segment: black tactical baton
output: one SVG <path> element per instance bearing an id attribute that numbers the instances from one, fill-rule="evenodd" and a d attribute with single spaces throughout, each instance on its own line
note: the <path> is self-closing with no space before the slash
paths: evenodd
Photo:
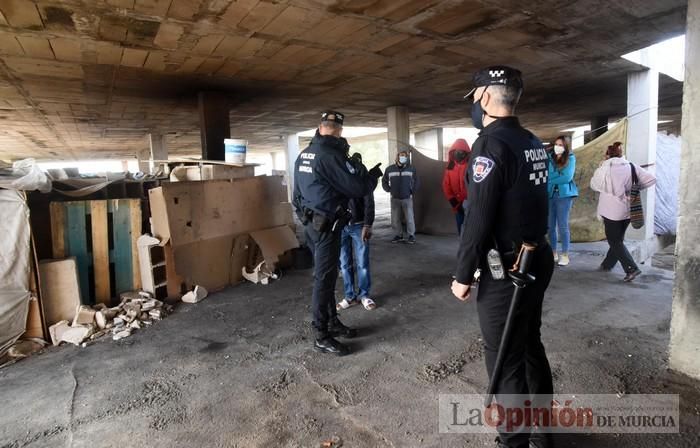
<path id="1" fill-rule="evenodd" d="M 500 377 L 515 320 L 515 316 L 524 288 L 535 281 L 535 277 L 528 273 L 532 260 L 535 251 L 537 246 L 531 243 L 523 243 L 517 259 L 513 267 L 508 273 L 515 287 L 501 339 L 494 368 L 491 376 L 484 405 L 487 408 L 491 405 Z"/>

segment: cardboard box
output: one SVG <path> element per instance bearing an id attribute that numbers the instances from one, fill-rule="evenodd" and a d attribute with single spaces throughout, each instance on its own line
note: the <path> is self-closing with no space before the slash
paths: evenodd
<path id="1" fill-rule="evenodd" d="M 223 181 L 219 180 L 195 182 L 170 182 L 149 191 L 154 236 L 159 239 L 161 245 L 170 244 L 173 252 L 176 272 L 188 287 L 199 284 L 211 292 L 241 280 L 240 267 L 247 260 L 248 250 L 247 238 L 251 232 L 276 227 L 293 225 L 292 209 L 287 200 L 287 192 L 281 176 L 260 176 L 249 178 Z M 283 240 L 289 243 L 287 233 Z M 232 271 L 234 267 L 238 267 L 237 272 Z"/>
<path id="2" fill-rule="evenodd" d="M 81 298 L 75 257 L 59 260 L 42 260 L 39 265 L 40 283 L 42 295 L 41 299 L 45 315 L 46 324 L 50 326 L 63 320 L 72 321 L 74 317 L 76 308 L 81 304 Z"/>

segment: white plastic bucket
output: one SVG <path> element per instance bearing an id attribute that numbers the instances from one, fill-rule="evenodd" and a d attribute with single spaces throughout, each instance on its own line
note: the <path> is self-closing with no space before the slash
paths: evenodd
<path id="1" fill-rule="evenodd" d="M 247 147 L 247 140 L 241 139 L 224 139 L 225 149 L 225 161 L 228 163 L 241 164 L 245 164 L 246 155 Z"/>

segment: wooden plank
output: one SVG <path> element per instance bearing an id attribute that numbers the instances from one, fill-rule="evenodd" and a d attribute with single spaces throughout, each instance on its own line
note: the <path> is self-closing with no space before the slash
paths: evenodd
<path id="1" fill-rule="evenodd" d="M 115 292 L 117 295 L 123 292 L 129 291 L 134 289 L 133 280 L 131 228 L 130 221 L 130 215 L 129 200 L 110 200 L 110 210 L 112 214 L 113 232 L 113 238 L 114 244 L 112 252 L 111 260 L 114 266 L 115 280 Z"/>
<path id="2" fill-rule="evenodd" d="M 92 262 L 91 258 L 88 253 L 87 244 L 86 221 L 86 203 L 81 201 L 63 203 L 65 204 L 66 225 L 66 254 L 75 258 L 77 267 L 82 303 L 87 304 L 92 304 L 94 300 L 89 281 L 89 268 Z"/>
<path id="3" fill-rule="evenodd" d="M 132 265 L 132 281 L 133 289 L 141 289 L 142 286 L 141 275 L 139 266 L 137 240 L 141 235 L 142 218 L 141 209 L 141 200 L 129 200 L 130 220 L 130 228 Z"/>
<path id="4" fill-rule="evenodd" d="M 111 302 L 110 267 L 107 202 L 102 200 L 89 201 L 89 206 L 91 218 L 92 252 L 95 299 L 96 303 L 102 303 L 109 306 Z"/>
<path id="5" fill-rule="evenodd" d="M 52 242 L 52 250 L 54 258 L 65 258 L 65 211 L 63 203 L 51 202 L 50 205 L 51 232 Z"/>

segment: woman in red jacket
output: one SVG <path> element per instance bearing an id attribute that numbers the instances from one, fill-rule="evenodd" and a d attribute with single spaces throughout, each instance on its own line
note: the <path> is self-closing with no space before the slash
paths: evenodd
<path id="1" fill-rule="evenodd" d="M 465 139 L 457 139 L 450 147 L 448 158 L 449 162 L 444 173 L 442 186 L 444 194 L 451 206 L 456 218 L 458 234 L 461 234 L 461 230 L 464 219 L 464 211 L 463 204 L 467 199 L 467 190 L 465 180 L 466 173 L 468 166 L 471 149 Z"/>

